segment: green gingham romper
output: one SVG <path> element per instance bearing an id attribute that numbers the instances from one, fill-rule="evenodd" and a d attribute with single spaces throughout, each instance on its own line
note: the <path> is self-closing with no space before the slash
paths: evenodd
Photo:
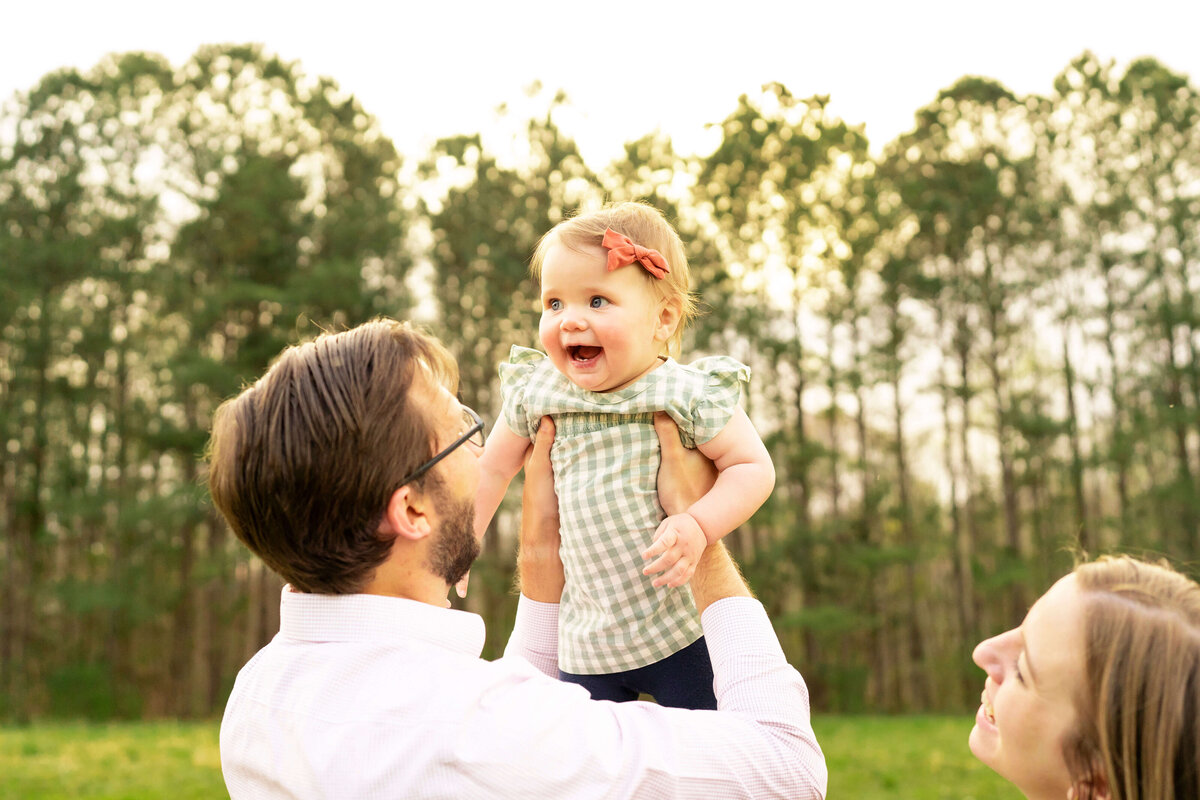
<path id="1" fill-rule="evenodd" d="M 652 413 L 664 409 L 676 422 L 683 442 L 689 449 L 712 439 L 730 420 L 750 375 L 748 367 L 727 356 L 706 357 L 684 367 L 670 358 L 630 386 L 603 394 L 581 389 L 560 373 L 542 352 L 513 346 L 508 363 L 500 365 L 504 420 L 515 434 L 532 440 L 542 416 L 552 415 L 557 429 L 551 455 L 560 512 L 561 554 L 566 580 L 559 617 L 559 668 L 566 672 L 583 675 L 621 672 L 653 664 L 694 643 L 703 634 L 689 587 L 652 587 L 653 576 L 644 576 L 641 552 L 653 542 L 655 531 L 665 515 L 658 501 L 656 485 L 660 454 Z"/>

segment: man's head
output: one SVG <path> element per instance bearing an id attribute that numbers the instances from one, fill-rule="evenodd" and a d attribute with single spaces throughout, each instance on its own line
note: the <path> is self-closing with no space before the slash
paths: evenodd
<path id="1" fill-rule="evenodd" d="M 446 483 L 446 464 L 408 480 L 424 463 L 461 433 L 461 409 L 453 398 L 458 379 L 455 361 L 439 342 L 404 323 L 378 319 L 342 333 L 322 335 L 314 341 L 286 349 L 259 381 L 218 408 L 209 445 L 209 486 L 215 503 L 239 538 L 269 566 L 300 591 L 335 594 L 361 591 L 390 553 L 396 533 L 387 533 L 393 497 L 404 484 L 441 504 L 442 531 L 432 540 L 428 566 L 435 575 L 445 571 L 448 584 L 458 579 L 448 573 L 467 568 L 477 552 L 470 519 L 465 520 L 466 541 L 457 528 L 464 526 L 458 516 L 470 514 L 473 486 L 455 492 Z"/>

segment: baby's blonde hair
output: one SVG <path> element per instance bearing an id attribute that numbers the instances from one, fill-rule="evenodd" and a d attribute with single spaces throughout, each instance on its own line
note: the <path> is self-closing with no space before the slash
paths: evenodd
<path id="1" fill-rule="evenodd" d="M 578 252 L 590 246 L 600 247 L 606 229 L 610 229 L 627 237 L 640 246 L 657 250 L 667 262 L 669 271 L 665 278 L 659 279 L 642 270 L 649 289 L 661 300 L 678 301 L 680 305 L 679 323 L 667 343 L 667 354 L 678 357 L 680 350 L 684 328 L 696 316 L 697 306 L 690 290 L 690 273 L 683 244 L 677 232 L 658 209 L 643 202 L 621 202 L 563 220 L 541 238 L 533 255 L 530 269 L 533 277 L 540 282 L 544 258 L 550 247 L 556 243 Z"/>

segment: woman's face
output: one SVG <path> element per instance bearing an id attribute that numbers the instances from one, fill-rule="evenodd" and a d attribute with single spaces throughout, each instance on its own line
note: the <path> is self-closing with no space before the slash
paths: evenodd
<path id="1" fill-rule="evenodd" d="M 1031 607 L 1021 626 L 980 643 L 974 650 L 973 659 L 987 674 L 981 703 L 969 741 L 971 750 L 979 759 L 1019 788 L 1031 800 L 1066 797 L 1071 783 L 1063 752 L 1063 741 L 1076 723 L 1075 697 L 1084 677 L 1083 598 L 1072 574 L 1059 581 Z"/>

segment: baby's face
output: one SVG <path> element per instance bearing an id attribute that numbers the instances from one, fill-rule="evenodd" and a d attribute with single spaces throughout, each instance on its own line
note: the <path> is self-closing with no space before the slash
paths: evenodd
<path id="1" fill-rule="evenodd" d="M 674 328 L 670 315 L 664 312 L 665 303 L 656 297 L 642 268 L 635 263 L 608 272 L 606 265 L 606 251 L 597 245 L 580 252 L 554 243 L 546 252 L 542 267 L 540 340 L 555 367 L 579 387 L 594 392 L 607 392 L 625 387 L 652 370 L 659 362 L 658 356 Z"/>

